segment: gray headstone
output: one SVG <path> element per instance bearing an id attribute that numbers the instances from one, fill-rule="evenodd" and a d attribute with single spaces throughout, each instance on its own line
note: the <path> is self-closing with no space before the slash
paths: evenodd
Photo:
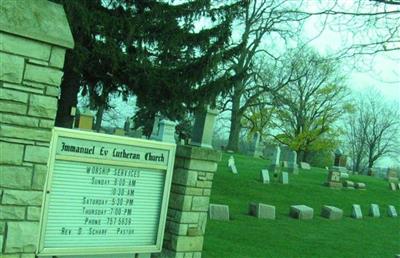
<path id="1" fill-rule="evenodd" d="M 276 146 L 273 154 L 271 164 L 274 165 L 279 166 L 280 162 L 280 158 L 281 150 L 279 146 Z"/>
<path id="2" fill-rule="evenodd" d="M 209 216 L 211 220 L 223 220 L 228 221 L 229 219 L 229 207 L 228 205 L 214 204 L 210 204 L 209 209 Z"/>
<path id="3" fill-rule="evenodd" d="M 391 182 L 389 184 L 390 190 L 395 191 L 397 190 L 397 185 L 395 183 Z"/>
<path id="4" fill-rule="evenodd" d="M 392 205 L 388 205 L 388 216 L 391 217 L 397 217 L 398 215 L 396 210 L 394 206 Z"/>
<path id="5" fill-rule="evenodd" d="M 300 166 L 302 169 L 309 170 L 311 169 L 311 165 L 310 167 L 309 163 L 304 162 L 300 162 Z"/>
<path id="6" fill-rule="evenodd" d="M 289 182 L 289 177 L 287 172 L 282 172 L 281 174 L 280 172 L 279 178 L 279 182 L 283 184 L 288 184 Z"/>
<path id="7" fill-rule="evenodd" d="M 229 160 L 228 158 L 228 167 L 232 167 L 230 166 L 235 165 L 235 161 L 233 156 L 230 156 Z"/>
<path id="8" fill-rule="evenodd" d="M 289 161 L 284 161 L 283 160 L 282 165 L 284 168 L 288 168 L 289 167 L 288 162 Z"/>
<path id="9" fill-rule="evenodd" d="M 321 212 L 321 216 L 332 220 L 341 219 L 343 216 L 343 210 L 333 206 L 324 205 Z"/>
<path id="10" fill-rule="evenodd" d="M 214 130 L 215 119 L 219 112 L 215 109 L 211 109 L 208 105 L 206 108 L 196 112 L 195 116 L 195 120 L 192 133 L 192 140 L 191 144 L 197 146 L 208 148 L 212 148 L 212 138 Z"/>
<path id="11" fill-rule="evenodd" d="M 356 204 L 353 204 L 352 207 L 352 212 L 351 217 L 355 218 L 356 219 L 362 219 L 363 215 L 362 217 L 362 213 L 360 205 Z"/>
<path id="12" fill-rule="evenodd" d="M 309 207 L 305 205 L 294 205 L 290 207 L 290 211 L 289 215 L 294 218 L 306 220 L 307 219 L 312 219 L 314 211 L 313 208 Z"/>
<path id="13" fill-rule="evenodd" d="M 269 172 L 267 169 L 263 169 L 262 171 L 261 169 L 260 179 L 261 177 L 261 182 L 264 184 L 268 184 L 270 183 L 270 179 Z"/>
<path id="14" fill-rule="evenodd" d="M 349 174 L 346 172 L 341 172 L 340 175 L 340 177 L 344 179 L 348 179 L 349 178 Z"/>
<path id="15" fill-rule="evenodd" d="M 353 187 L 353 189 L 355 185 L 353 181 L 347 180 L 345 180 L 343 184 L 344 184 L 345 187 Z"/>
<path id="16" fill-rule="evenodd" d="M 371 204 L 370 207 L 369 215 L 372 217 L 376 217 L 374 218 L 380 217 L 380 213 L 379 206 L 376 204 Z"/>
<path id="17" fill-rule="evenodd" d="M 156 139 L 158 137 L 159 133 L 159 128 L 160 116 L 157 114 L 156 113 L 154 120 L 153 126 L 152 133 L 150 137 L 150 139 Z"/>
<path id="18" fill-rule="evenodd" d="M 159 126 L 158 134 L 156 138 L 155 139 L 159 141 L 165 142 L 176 143 L 175 136 L 175 129 L 176 123 L 169 120 L 166 120 L 164 119 L 160 121 Z"/>
<path id="19" fill-rule="evenodd" d="M 254 216 L 261 219 L 275 219 L 275 206 L 265 204 L 261 203 L 250 203 L 249 207 L 249 211 L 250 215 Z"/>

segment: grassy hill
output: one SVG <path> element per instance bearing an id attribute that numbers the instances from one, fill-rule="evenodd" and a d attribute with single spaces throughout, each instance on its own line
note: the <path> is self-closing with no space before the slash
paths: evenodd
<path id="1" fill-rule="evenodd" d="M 243 258 L 273 258 L 277 257 L 292 258 L 330 258 L 372 258 L 387 257 L 392 258 L 396 254 L 400 254 L 400 217 L 394 218 L 387 217 L 387 205 L 395 205 L 399 214 L 400 210 L 400 191 L 390 191 L 387 182 L 383 180 L 365 176 L 351 175 L 349 180 L 367 183 L 367 191 L 343 189 L 339 190 L 331 189 L 323 185 L 327 177 L 326 170 L 314 168 L 310 170 L 301 170 L 299 175 L 289 175 L 289 185 L 283 185 L 273 181 L 269 185 L 261 183 L 259 179 L 261 169 L 267 167 L 266 161 L 242 155 L 234 155 L 239 175 L 232 174 L 227 167 L 227 161 L 230 155 L 224 154 L 214 179 L 211 199 L 211 203 L 225 204 L 229 205 L 231 221 L 208 221 L 205 238 L 203 257 L 208 258 L 238 257 Z M 256 201 L 276 206 L 276 220 L 261 220 L 248 215 L 248 206 L 251 201 Z M 294 220 L 288 216 L 290 205 L 303 204 L 314 208 L 314 219 L 307 221 Z M 331 221 L 320 216 L 322 205 L 330 205 L 338 207 L 344 210 L 344 218 L 336 221 Z M 350 217 L 352 204 L 360 204 L 364 215 L 363 220 L 357 220 Z M 371 202 L 380 205 L 381 218 L 372 218 L 367 216 Z"/>

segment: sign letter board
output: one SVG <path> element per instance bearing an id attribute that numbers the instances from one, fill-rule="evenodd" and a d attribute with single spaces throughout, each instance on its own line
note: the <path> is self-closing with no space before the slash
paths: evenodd
<path id="1" fill-rule="evenodd" d="M 40 227 L 40 234 L 38 254 L 43 256 L 68 255 L 77 255 L 160 252 L 162 244 L 176 146 L 173 144 L 66 129 L 54 128 L 50 149 L 47 178 L 45 187 Z"/>

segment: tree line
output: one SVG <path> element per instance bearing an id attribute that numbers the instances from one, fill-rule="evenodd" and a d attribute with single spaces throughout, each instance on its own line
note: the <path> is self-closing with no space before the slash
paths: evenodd
<path id="1" fill-rule="evenodd" d="M 71 107 L 77 106 L 78 94 L 88 96 L 90 108 L 97 111 L 95 129 L 99 130 L 104 112 L 110 109 L 110 96 L 117 94 L 125 99 L 133 95 L 137 97 L 136 127 L 142 127 L 145 135 L 150 135 L 154 119 L 157 114 L 179 122 L 178 129 L 189 130 L 190 116 L 198 109 L 210 104 L 229 115 L 230 125 L 227 149 L 238 151 L 241 134 L 251 135 L 257 132 L 265 139 L 287 145 L 298 152 L 300 160 L 308 161 L 311 154 L 335 149 L 344 142 L 340 140 L 342 135 L 352 139 L 345 142 L 349 148 L 353 160 L 368 160 L 368 167 L 372 167 L 375 161 L 386 154 L 394 152 L 396 148 L 368 147 L 366 143 L 374 140 L 358 139 L 361 129 L 341 125 L 339 121 L 347 114 L 348 119 L 366 122 L 364 112 L 363 119 L 357 118 L 366 105 L 353 102 L 349 96 L 346 77 L 341 67 L 342 61 L 357 56 L 367 56 L 380 52 L 398 51 L 400 21 L 397 1 L 374 0 L 353 1 L 350 7 L 342 8 L 343 1 L 319 1 L 323 8 L 317 11 L 309 11 L 304 1 L 273 0 L 191 1 L 91 0 L 52 0 L 63 5 L 67 15 L 75 41 L 75 49 L 67 51 L 56 122 L 57 126 L 72 127 Z M 323 56 L 309 46 L 301 36 L 305 21 L 314 16 L 325 17 L 322 29 L 328 26 L 345 26 L 354 37 L 352 43 L 330 56 Z M 360 42 L 357 35 L 361 27 L 370 34 Z M 355 151 L 355 145 L 360 145 L 362 150 Z M 357 165 L 353 169 L 360 170 L 362 165 Z M 398 123 L 394 123 L 393 128 L 398 128 Z M 364 12 L 366 5 L 370 11 Z"/>

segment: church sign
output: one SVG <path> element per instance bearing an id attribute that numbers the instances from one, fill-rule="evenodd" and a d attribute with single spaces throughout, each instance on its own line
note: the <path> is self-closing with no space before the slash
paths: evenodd
<path id="1" fill-rule="evenodd" d="M 68 129 L 54 128 L 50 149 L 50 155 L 48 165 L 49 170 L 46 181 L 40 226 L 40 237 L 38 247 L 38 254 L 42 256 L 107 254 L 128 253 L 149 253 L 161 251 L 175 152 L 175 144 L 151 141 Z"/>

